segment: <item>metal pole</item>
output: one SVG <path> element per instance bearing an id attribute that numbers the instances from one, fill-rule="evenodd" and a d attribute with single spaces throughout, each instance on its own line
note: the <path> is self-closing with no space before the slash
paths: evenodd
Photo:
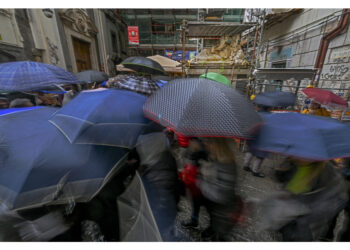
<path id="1" fill-rule="evenodd" d="M 185 20 L 183 20 L 182 27 L 181 26 L 182 32 L 182 77 L 185 77 L 185 48 L 186 36 L 185 38 L 186 34 L 186 29 L 187 21 Z"/>
<path id="2" fill-rule="evenodd" d="M 258 48 L 258 52 L 256 57 L 256 61 L 255 65 L 258 65 L 258 62 L 260 58 L 260 51 L 262 39 L 264 27 L 264 25 L 266 13 L 266 12 L 264 8 L 263 14 L 263 18 L 262 22 L 260 26 L 261 30 L 259 39 Z"/>
<path id="3" fill-rule="evenodd" d="M 269 41 L 268 39 L 265 53 L 264 66 L 264 68 L 266 68 L 267 58 L 269 46 Z"/>
<path id="4" fill-rule="evenodd" d="M 295 94 L 296 96 L 300 87 L 301 81 L 302 80 L 298 80 L 296 89 Z"/>
<path id="5" fill-rule="evenodd" d="M 247 97 L 249 97 L 251 91 L 251 87 L 250 87 L 252 82 L 252 78 L 253 68 L 255 68 L 254 62 L 255 58 L 255 52 L 257 40 L 258 32 L 258 25 L 256 25 L 255 34 L 254 44 L 252 56 L 251 61 L 249 76 L 249 83 L 246 94 L 247 94 Z M 248 51 L 249 44 L 247 45 L 247 49 Z"/>

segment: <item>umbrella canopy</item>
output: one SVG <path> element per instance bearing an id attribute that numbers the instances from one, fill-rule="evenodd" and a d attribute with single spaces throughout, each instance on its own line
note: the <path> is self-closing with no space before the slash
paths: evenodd
<path id="1" fill-rule="evenodd" d="M 333 119 L 311 115 L 304 115 L 292 112 L 287 113 L 269 114 L 263 113 L 261 114 L 265 123 L 262 127 L 256 141 L 252 143 L 252 147 L 263 151 L 273 152 L 304 159 L 313 160 L 327 160 L 340 157 L 350 156 L 350 126 Z"/>
<path id="2" fill-rule="evenodd" d="M 157 55 L 153 56 L 146 57 L 148 58 L 159 63 L 163 68 L 166 72 L 182 72 L 181 64 L 178 62 L 169 58 L 163 56 Z"/>
<path id="3" fill-rule="evenodd" d="M 127 58 L 121 63 L 124 67 L 129 68 L 136 71 L 137 72 L 151 74 L 165 74 L 165 71 L 163 67 L 157 62 L 148 58 L 142 57 L 131 57 Z"/>
<path id="4" fill-rule="evenodd" d="M 117 198 L 117 200 L 119 211 L 119 224 L 123 226 L 120 227 L 120 237 L 121 241 L 140 242 L 144 242 L 149 241 L 153 242 L 158 241 L 162 241 L 162 239 L 153 211 L 152 211 L 149 199 L 143 182 L 137 171 L 131 183 L 128 186 L 128 187 L 122 195 Z"/>
<path id="5" fill-rule="evenodd" d="M 199 77 L 202 78 L 206 78 L 210 80 L 211 80 L 224 84 L 228 86 L 231 86 L 231 82 L 224 76 L 218 73 L 213 72 L 210 72 L 203 74 Z"/>
<path id="6" fill-rule="evenodd" d="M 312 99 L 318 103 L 325 105 L 336 106 L 341 106 L 346 107 L 349 105 L 348 104 L 344 99 L 330 91 L 318 88 L 306 88 L 301 91 L 309 98 Z"/>
<path id="7" fill-rule="evenodd" d="M 130 72 L 135 73 L 135 71 L 131 69 L 125 67 L 121 64 L 118 64 L 116 67 L 117 71 L 124 72 Z"/>
<path id="8" fill-rule="evenodd" d="M 16 108 L 0 109 L 0 115 L 5 115 L 11 113 L 20 112 L 29 110 L 43 107 L 41 106 L 35 106 L 31 107 L 26 107 Z"/>
<path id="9" fill-rule="evenodd" d="M 49 121 L 58 128 L 70 143 L 83 144 L 105 145 L 109 146 L 130 148 L 134 147 L 138 136 L 148 124 L 153 123 L 143 116 L 142 107 L 146 100 L 145 96 L 139 94 L 123 90 L 103 89 L 99 91 L 83 91 L 71 101 L 64 106 L 51 117 Z"/>
<path id="10" fill-rule="evenodd" d="M 112 78 L 110 78 L 107 83 L 108 86 L 112 86 L 117 88 L 129 90 L 149 96 L 160 88 L 158 84 L 154 81 L 144 77 L 132 75 L 122 75 Z"/>
<path id="11" fill-rule="evenodd" d="M 284 107 L 293 106 L 295 105 L 296 97 L 293 93 L 287 92 L 275 91 L 271 91 L 273 92 L 267 92 L 261 93 L 255 97 L 253 102 L 259 105 L 261 105 L 271 107 Z"/>
<path id="12" fill-rule="evenodd" d="M 157 122 L 186 136 L 205 137 L 214 137 L 218 136 L 227 137 L 232 137 L 251 138 L 249 130 L 259 124 L 261 120 L 258 114 L 254 109 L 253 105 L 246 100 L 243 96 L 233 89 L 220 83 L 205 79 L 177 79 L 171 81 L 158 91 L 148 98 L 144 106 L 144 112 L 145 116 Z"/>
<path id="13" fill-rule="evenodd" d="M 14 91 L 37 90 L 52 86 L 58 84 L 77 84 L 82 82 L 71 73 L 63 69 L 53 65 L 43 63 L 27 61 L 22 61 L 20 62 L 16 62 L 4 63 L 0 64 L 0 90 Z"/>
<path id="14" fill-rule="evenodd" d="M 119 168 L 127 157 L 129 150 L 121 147 L 115 147 L 86 144 L 71 144 L 59 130 L 48 121 L 53 114 L 60 109 L 55 108 L 43 107 L 35 109 L 0 116 L 0 172 L 0 199 L 8 208 L 17 210 L 37 207 L 47 204 L 64 204 L 73 200 L 77 202 L 86 202 L 93 198 Z"/>
<path id="15" fill-rule="evenodd" d="M 88 71 L 83 71 L 76 74 L 76 75 L 78 79 L 87 83 L 95 83 L 93 82 L 99 83 L 108 80 L 108 76 L 106 73 L 94 70 L 86 70 Z"/>

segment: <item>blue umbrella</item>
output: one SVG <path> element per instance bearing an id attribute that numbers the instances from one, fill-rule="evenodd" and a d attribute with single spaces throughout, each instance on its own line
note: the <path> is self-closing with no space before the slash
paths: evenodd
<path id="1" fill-rule="evenodd" d="M 71 73 L 63 69 L 53 65 L 43 63 L 27 61 L 23 61 L 19 62 L 15 62 L 5 63 L 0 64 L 0 90 L 14 91 L 37 90 L 59 84 L 76 84 L 82 82 Z"/>
<path id="2" fill-rule="evenodd" d="M 129 91 L 124 90 L 104 89 L 103 90 L 83 91 L 76 97 L 57 112 L 50 118 L 50 122 L 58 128 L 70 143 L 83 144 L 105 145 L 119 147 L 134 148 L 138 135 L 149 125 L 153 123 L 143 116 L 142 108 L 147 98 L 146 96 Z"/>
<path id="3" fill-rule="evenodd" d="M 298 113 L 290 112 L 289 113 L 267 114 L 265 113 L 261 114 L 264 123 L 256 140 L 252 143 L 252 147 L 259 150 L 278 153 L 303 159 L 322 161 L 340 157 L 350 157 L 350 126 L 333 119 L 310 115 L 303 115 Z"/>
<path id="4" fill-rule="evenodd" d="M 85 202 L 93 198 L 119 168 L 126 158 L 129 151 L 125 148 L 94 145 L 83 145 L 71 144 L 61 132 L 47 120 L 59 109 L 47 107 L 43 107 L 23 112 L 11 113 L 0 117 L 0 172 L 0 200 L 6 204 L 10 209 L 23 209 L 41 206 L 45 204 L 64 204 L 73 200 L 77 202 Z"/>
<path id="5" fill-rule="evenodd" d="M 296 97 L 294 94 L 289 92 L 274 91 L 272 92 L 267 92 L 261 93 L 255 97 L 254 101 L 253 102 L 260 105 L 271 107 L 284 107 L 293 106 L 295 105 Z"/>
<path id="6" fill-rule="evenodd" d="M 16 108 L 0 109 L 0 115 L 3 115 L 11 113 L 20 112 L 34 109 L 42 107 L 43 106 L 32 106 L 34 107 L 30 107 Z"/>

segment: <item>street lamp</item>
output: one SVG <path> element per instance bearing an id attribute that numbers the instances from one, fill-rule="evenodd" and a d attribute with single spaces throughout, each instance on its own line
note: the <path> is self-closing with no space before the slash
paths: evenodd
<path id="1" fill-rule="evenodd" d="M 49 9 L 44 9 L 42 10 L 45 16 L 49 18 L 52 18 L 53 14 L 53 10 Z"/>

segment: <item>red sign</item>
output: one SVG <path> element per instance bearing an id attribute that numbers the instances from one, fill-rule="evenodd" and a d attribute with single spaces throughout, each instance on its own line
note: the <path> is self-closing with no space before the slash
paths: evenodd
<path id="1" fill-rule="evenodd" d="M 139 44 L 139 37 L 138 26 L 128 26 L 128 32 L 129 44 Z"/>

